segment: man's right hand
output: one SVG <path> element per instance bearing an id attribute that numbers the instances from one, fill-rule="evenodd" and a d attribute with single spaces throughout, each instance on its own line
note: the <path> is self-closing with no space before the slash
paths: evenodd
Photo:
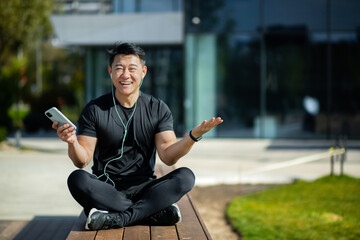
<path id="1" fill-rule="evenodd" d="M 57 134 L 58 136 L 61 140 L 70 144 L 74 144 L 77 141 L 76 132 L 74 128 L 75 127 L 70 126 L 70 124 L 65 124 L 59 127 L 58 126 L 58 122 L 56 122 L 52 124 L 52 128 L 56 130 L 57 130 Z"/>

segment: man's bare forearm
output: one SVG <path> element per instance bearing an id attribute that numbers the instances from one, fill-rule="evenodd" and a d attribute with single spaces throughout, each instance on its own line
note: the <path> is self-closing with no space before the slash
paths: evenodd
<path id="1" fill-rule="evenodd" d="M 75 166 L 79 168 L 83 168 L 89 164 L 87 163 L 91 162 L 88 160 L 89 158 L 84 147 L 81 146 L 77 140 L 73 143 L 68 143 L 68 155 L 72 161 Z"/>
<path id="2" fill-rule="evenodd" d="M 196 141 L 204 134 L 209 131 L 216 126 L 222 123 L 224 121 L 219 117 L 217 118 L 212 118 L 208 121 L 204 121 L 199 125 L 192 129 L 191 132 L 192 137 L 188 134 L 181 139 L 182 140 L 177 140 L 173 131 L 165 131 L 156 135 L 156 141 L 158 153 L 162 161 L 166 164 L 171 166 L 171 165 L 175 164 L 178 160 L 189 152 Z"/>
<path id="3" fill-rule="evenodd" d="M 175 164 L 179 159 L 189 153 L 195 142 L 194 142 L 188 135 L 183 138 L 172 144 L 166 148 L 164 156 L 165 155 L 166 156 L 164 160 L 163 160 L 166 164 L 170 166 Z"/>

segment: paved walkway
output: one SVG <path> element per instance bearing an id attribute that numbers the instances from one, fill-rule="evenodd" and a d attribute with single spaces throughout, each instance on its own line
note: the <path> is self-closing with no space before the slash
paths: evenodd
<path id="1" fill-rule="evenodd" d="M 330 161 L 328 157 L 314 161 L 316 156 L 328 151 L 333 141 L 308 141 L 292 140 L 280 141 L 248 139 L 204 139 L 196 144 L 188 155 L 179 161 L 176 167 L 185 166 L 190 167 L 194 172 L 197 178 L 197 185 L 248 183 L 287 183 L 297 179 L 312 180 L 330 173 Z M 0 179 L 0 219 L 31 219 L 35 216 L 68 216 L 78 215 L 82 209 L 72 198 L 67 189 L 66 182 L 67 177 L 75 168 L 67 156 L 67 144 L 54 137 L 40 138 L 27 138 L 22 139 L 21 144 L 26 150 L 19 150 L 12 148 L 0 148 L 0 168 L 2 172 Z M 360 141 L 348 141 L 347 159 L 345 165 L 345 174 L 360 177 Z M 339 173 L 339 161 L 335 166 L 335 172 Z M 14 144 L 14 139 L 7 139 L 10 143 Z"/>

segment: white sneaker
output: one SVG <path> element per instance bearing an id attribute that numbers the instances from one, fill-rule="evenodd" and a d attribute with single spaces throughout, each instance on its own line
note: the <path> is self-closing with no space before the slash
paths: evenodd
<path id="1" fill-rule="evenodd" d="M 85 226 L 85 227 L 86 230 L 90 230 L 89 225 L 92 219 L 91 220 L 91 216 L 96 212 L 107 213 L 109 212 L 104 210 L 99 210 L 95 208 L 92 208 L 89 213 Z"/>

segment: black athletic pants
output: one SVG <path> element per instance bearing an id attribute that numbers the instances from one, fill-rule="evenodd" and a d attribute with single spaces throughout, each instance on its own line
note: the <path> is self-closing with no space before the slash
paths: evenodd
<path id="1" fill-rule="evenodd" d="M 69 175 L 68 182 L 68 186 L 71 193 L 74 198 L 84 209 L 86 216 L 92 208 L 96 208 L 100 210 L 106 210 L 110 212 L 115 212 L 119 213 L 123 220 L 123 226 L 128 226 L 165 208 L 178 201 L 184 195 L 191 190 L 195 182 L 195 177 L 192 171 L 187 168 L 179 168 L 160 178 L 151 180 L 134 188 L 130 191 L 119 191 L 111 185 L 100 180 L 94 175 L 82 170 L 76 170 Z"/>

